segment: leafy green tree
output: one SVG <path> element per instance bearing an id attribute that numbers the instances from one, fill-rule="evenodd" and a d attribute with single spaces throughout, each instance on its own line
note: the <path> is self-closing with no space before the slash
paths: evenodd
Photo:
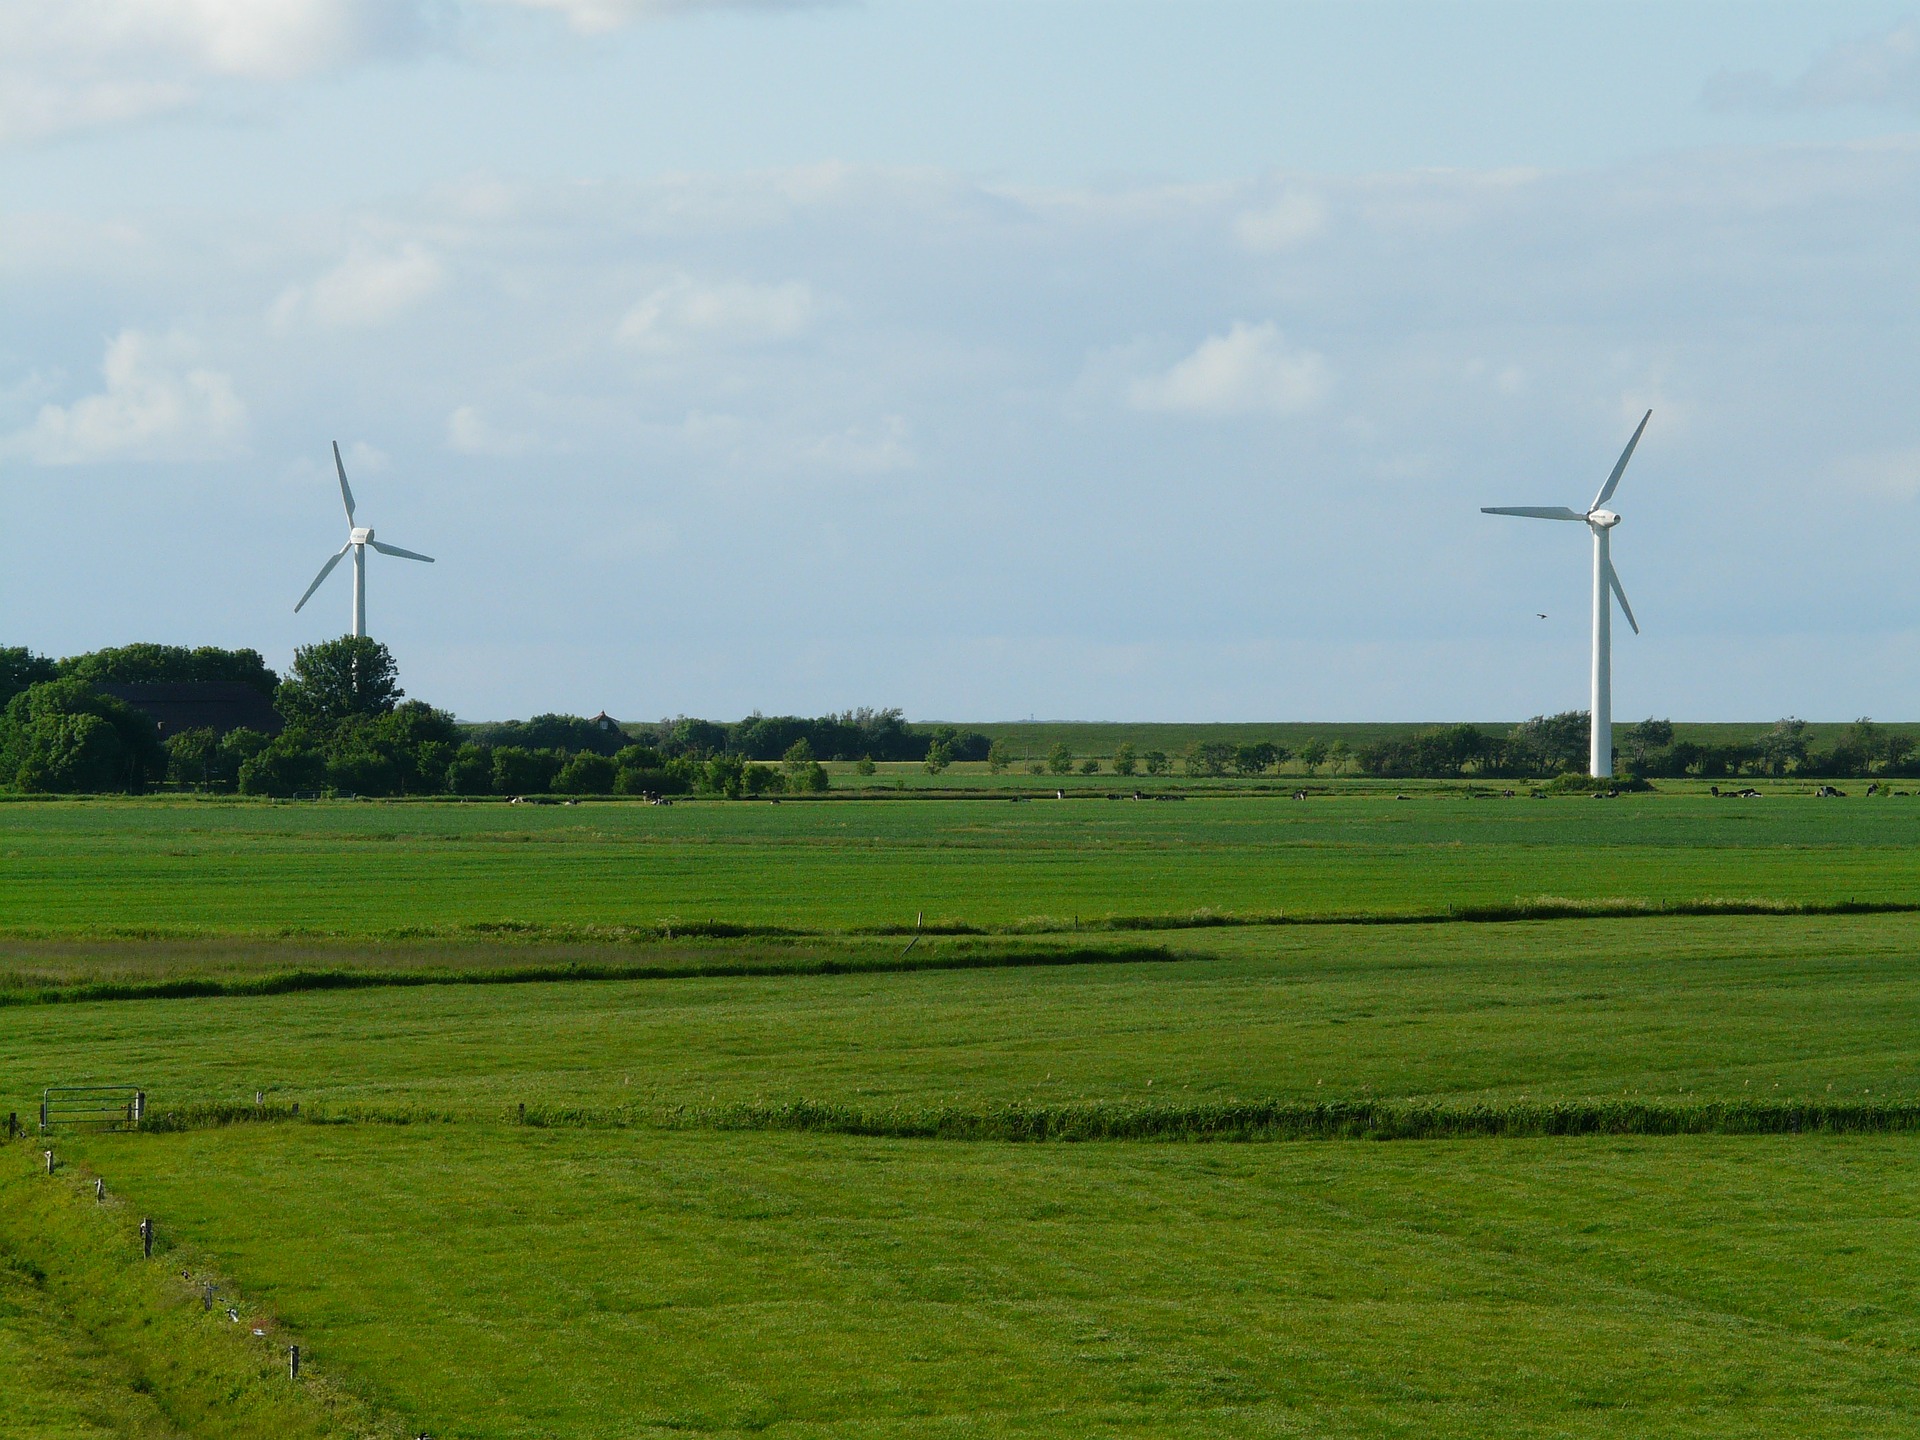
<path id="1" fill-rule="evenodd" d="M 1583 772 L 1587 768 L 1591 719 L 1586 711 L 1569 711 L 1530 718 L 1510 732 L 1504 750 L 1506 768 L 1530 775 L 1551 775 Z"/>
<path id="2" fill-rule="evenodd" d="M 1198 777 L 1216 777 L 1224 775 L 1236 757 L 1233 745 L 1220 741 L 1196 741 L 1188 747 L 1184 759 L 1186 773 Z"/>
<path id="3" fill-rule="evenodd" d="M 0 647 L 0 708 L 10 702 L 14 696 L 31 687 L 58 678 L 59 668 L 55 661 L 47 657 L 36 654 L 24 647 Z"/>
<path id="4" fill-rule="evenodd" d="M 1071 773 L 1074 758 L 1068 746 L 1063 742 L 1056 742 L 1049 750 L 1046 760 L 1046 768 L 1048 772 L 1057 775 L 1065 775 Z"/>
<path id="5" fill-rule="evenodd" d="M 323 790 L 327 779 L 327 760 L 320 750 L 303 742 L 297 733 L 283 735 L 240 765 L 237 786 L 242 794 L 284 797 Z"/>
<path id="6" fill-rule="evenodd" d="M 219 778 L 228 783 L 236 783 L 241 765 L 267 748 L 272 742 L 273 736 L 242 726 L 221 736 L 218 747 Z"/>
<path id="7" fill-rule="evenodd" d="M 1142 758 L 1146 775 L 1158 777 L 1170 775 L 1172 766 L 1172 759 L 1166 752 L 1158 749 L 1149 749 Z"/>
<path id="8" fill-rule="evenodd" d="M 612 795 L 619 770 L 613 758 L 593 752 L 583 752 L 572 755 L 560 768 L 553 780 L 553 789 L 559 793 L 575 795 Z"/>
<path id="9" fill-rule="evenodd" d="M 789 789 L 788 776 L 785 772 L 761 764 L 746 762 L 741 773 L 741 791 L 748 796 L 770 795 L 784 793 Z"/>
<path id="10" fill-rule="evenodd" d="M 1100 771 L 1100 761 L 1095 757 L 1088 757 L 1080 762 L 1078 769 L 1082 775 L 1097 775 Z"/>
<path id="11" fill-rule="evenodd" d="M 1309 738 L 1302 744 L 1297 755 L 1309 775 L 1316 773 L 1319 767 L 1327 761 L 1329 750 L 1328 744 L 1317 735 Z"/>
<path id="12" fill-rule="evenodd" d="M 702 770 L 701 788 L 707 792 L 739 799 L 744 786 L 747 763 L 738 756 L 727 754 L 719 754 L 708 758 Z"/>
<path id="13" fill-rule="evenodd" d="M 325 787 L 339 795 L 386 796 L 401 792 L 403 781 L 402 767 L 394 757 L 366 742 L 364 737 L 355 737 L 352 741 L 332 747 L 325 754 Z"/>
<path id="14" fill-rule="evenodd" d="M 170 783 L 203 786 L 216 782 L 219 752 L 219 734 L 209 726 L 179 732 L 167 738 L 164 745 L 166 756 L 166 778 Z"/>
<path id="15" fill-rule="evenodd" d="M 877 767 L 876 763 L 870 755 L 864 755 L 855 765 L 856 772 L 863 776 L 870 776 L 876 773 Z"/>
<path id="16" fill-rule="evenodd" d="M 1112 770 L 1118 776 L 1129 777 L 1135 774 L 1138 767 L 1138 763 L 1135 748 L 1131 742 L 1122 741 L 1115 746 L 1112 758 Z"/>
<path id="17" fill-rule="evenodd" d="M 449 793 L 462 796 L 484 795 L 491 792 L 493 771 L 492 755 L 489 749 L 473 744 L 461 744 L 448 765 L 444 788 Z"/>
<path id="18" fill-rule="evenodd" d="M 1787 717 L 1780 720 L 1758 740 L 1756 749 L 1759 760 L 1771 775 L 1780 776 L 1804 765 L 1807 759 L 1810 740 L 1805 722 L 1795 717 Z"/>
<path id="19" fill-rule="evenodd" d="M 998 775 L 1004 772 L 1013 761 L 1009 748 L 1003 739 L 994 739 L 989 747 L 987 758 L 990 773 Z"/>
<path id="20" fill-rule="evenodd" d="M 384 645 L 369 638 L 349 636 L 296 649 L 291 676 L 275 692 L 275 707 L 289 720 L 323 728 L 343 721 L 390 713 L 403 695 L 392 655 Z"/>
<path id="21" fill-rule="evenodd" d="M 1260 774 L 1275 763 L 1276 747 L 1269 742 L 1237 744 L 1232 749 L 1232 767 L 1239 775 L 1248 776 Z"/>
<path id="22" fill-rule="evenodd" d="M 790 745 L 782 756 L 782 769 L 789 779 L 805 775 L 809 767 L 817 764 L 812 746 L 807 737 L 801 736 Z"/>
<path id="23" fill-rule="evenodd" d="M 1351 762 L 1352 754 L 1351 746 L 1345 739 L 1337 739 L 1328 747 L 1326 756 L 1327 762 L 1336 773 L 1343 772 Z"/>
<path id="24" fill-rule="evenodd" d="M 953 762 L 953 751 L 948 742 L 942 739 L 936 739 L 929 744 L 923 765 L 928 774 L 937 775 L 945 771 Z"/>
<path id="25" fill-rule="evenodd" d="M 1649 717 L 1643 721 L 1627 727 L 1623 733 L 1624 749 L 1634 773 L 1646 773 L 1655 752 L 1669 749 L 1673 744 L 1674 731 L 1671 721 Z"/>
<path id="26" fill-rule="evenodd" d="M 137 791 L 166 773 L 166 756 L 153 721 L 144 713 L 116 699 L 97 693 L 83 680 L 62 679 L 37 683 L 11 697 L 0 717 L 0 779 L 24 789 L 64 793 Z"/>
<path id="27" fill-rule="evenodd" d="M 61 676 L 99 683 L 237 682 L 247 684 L 271 699 L 280 680 L 256 649 L 227 650 L 216 647 L 188 648 L 150 643 L 138 643 L 81 654 L 59 662 Z"/>
<path id="28" fill-rule="evenodd" d="M 559 760 L 555 752 L 535 751 L 516 746 L 499 746 L 492 749 L 492 786 L 494 793 L 504 795 L 538 794 L 548 791 L 553 776 L 559 768 Z"/>

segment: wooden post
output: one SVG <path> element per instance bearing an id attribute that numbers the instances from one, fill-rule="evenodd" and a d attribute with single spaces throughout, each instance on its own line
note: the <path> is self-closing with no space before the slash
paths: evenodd
<path id="1" fill-rule="evenodd" d="M 44 1152 L 47 1174 L 52 1175 L 55 1171 L 55 1156 L 53 1151 L 49 1149 Z"/>
<path id="2" fill-rule="evenodd" d="M 139 1228 L 143 1247 L 143 1254 L 145 1258 L 151 1258 L 153 1245 L 153 1223 L 150 1218 L 142 1218 Z"/>
<path id="3" fill-rule="evenodd" d="M 143 1122 L 146 1102 L 146 1097 L 144 1091 L 135 1091 L 133 1106 L 133 1121 L 137 1125 Z"/>
<path id="4" fill-rule="evenodd" d="M 105 1196 L 104 1183 L 104 1178 L 97 1178 L 95 1188 L 97 1202 L 104 1203 Z"/>
<path id="5" fill-rule="evenodd" d="M 289 1347 L 289 1367 L 290 1379 L 297 1380 L 299 1376 L 300 1362 L 300 1347 L 296 1344 Z"/>
<path id="6" fill-rule="evenodd" d="M 212 1300 L 214 1287 L 212 1281 L 203 1281 L 203 1313 L 210 1313 L 212 1306 Z"/>

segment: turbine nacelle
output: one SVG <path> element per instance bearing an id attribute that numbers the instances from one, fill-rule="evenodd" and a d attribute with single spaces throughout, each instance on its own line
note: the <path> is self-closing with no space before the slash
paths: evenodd
<path id="1" fill-rule="evenodd" d="M 350 531 L 349 544 L 362 545 L 372 541 L 374 534 L 373 527 L 355 527 Z"/>
<path id="2" fill-rule="evenodd" d="M 1595 509 L 1587 514 L 1585 518 L 1589 525 L 1601 529 L 1610 529 L 1618 524 L 1621 518 L 1618 514 L 1604 509 Z"/>

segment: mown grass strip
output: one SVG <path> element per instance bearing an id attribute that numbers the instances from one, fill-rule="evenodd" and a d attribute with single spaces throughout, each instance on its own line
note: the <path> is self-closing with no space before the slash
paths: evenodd
<path id="1" fill-rule="evenodd" d="M 500 1116 L 482 1116 L 415 1106 L 316 1106 L 300 1111 L 287 1104 L 206 1103 L 152 1115 L 138 1128 L 149 1133 L 170 1133 L 260 1123 L 351 1125 L 509 1124 L 548 1129 L 638 1129 L 793 1132 L 943 1141 L 1046 1142 L 1129 1141 L 1172 1142 L 1267 1142 L 1329 1140 L 1443 1140 L 1617 1136 L 1871 1134 L 1920 1132 L 1920 1103 L 1808 1100 L 1700 1102 L 1623 1099 L 1466 1105 L 1359 1100 L 1307 1103 L 1253 1100 L 1164 1105 L 1117 1102 L 880 1107 L 802 1100 L 705 1106 L 531 1106 Z"/>
<path id="2" fill-rule="evenodd" d="M 186 977 L 149 981 L 98 981 L 0 992 L 0 1007 L 28 1005 L 164 999 L 255 997 L 307 992 L 451 985 L 496 985 L 591 981 L 668 980 L 698 978 L 799 976 L 1169 962 L 1204 958 L 1157 946 L 1134 945 L 864 956 L 810 956 L 700 959 L 681 963 L 568 963 L 514 967 L 420 970 L 303 969 L 239 977 Z"/>

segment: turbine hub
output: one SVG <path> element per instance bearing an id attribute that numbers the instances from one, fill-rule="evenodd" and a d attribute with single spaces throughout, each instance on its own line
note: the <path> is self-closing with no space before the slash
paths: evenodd
<path id="1" fill-rule="evenodd" d="M 372 527 L 354 527 L 350 533 L 350 543 L 357 545 L 363 545 L 373 539 L 374 531 Z"/>
<path id="2" fill-rule="evenodd" d="M 1621 518 L 1618 514 L 1604 509 L 1595 509 L 1588 514 L 1586 518 L 1589 524 L 1600 529 L 1609 529 L 1618 524 Z"/>

